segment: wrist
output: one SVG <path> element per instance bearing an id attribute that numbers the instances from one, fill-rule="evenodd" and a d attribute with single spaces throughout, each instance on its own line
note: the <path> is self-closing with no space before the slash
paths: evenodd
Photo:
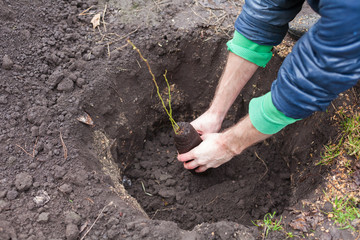
<path id="1" fill-rule="evenodd" d="M 223 121 L 226 115 L 227 111 L 222 110 L 224 109 L 218 108 L 212 104 L 211 104 L 209 108 L 206 112 L 206 113 L 218 122 L 219 122 L 221 126 L 221 124 Z"/>
<path id="2" fill-rule="evenodd" d="M 271 134 L 264 134 L 258 131 L 253 125 L 250 120 L 249 114 L 234 126 L 226 130 L 223 134 L 222 139 L 225 145 L 230 151 L 234 153 L 234 155 L 238 155 L 244 150 L 252 145 L 265 139 L 271 136 Z"/>

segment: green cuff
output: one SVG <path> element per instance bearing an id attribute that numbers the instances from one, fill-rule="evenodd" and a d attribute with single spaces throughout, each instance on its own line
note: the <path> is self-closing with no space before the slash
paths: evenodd
<path id="1" fill-rule="evenodd" d="M 260 97 L 251 100 L 249 106 L 249 114 L 251 122 L 255 128 L 259 131 L 264 134 L 274 134 L 278 132 L 283 128 L 288 125 L 302 119 L 295 119 L 288 117 L 284 114 L 278 110 L 277 110 L 272 101 L 271 92 L 270 92 Z"/>
<path id="2" fill-rule="evenodd" d="M 246 38 L 241 34 L 236 31 L 235 30 L 233 39 L 227 42 L 228 50 L 241 57 L 261 67 L 265 67 L 266 65 L 270 60 L 272 56 L 271 48 L 274 46 L 260 45 Z"/>

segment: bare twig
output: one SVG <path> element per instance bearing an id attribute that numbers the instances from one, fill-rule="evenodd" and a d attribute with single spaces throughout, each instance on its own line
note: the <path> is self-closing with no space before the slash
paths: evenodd
<path id="1" fill-rule="evenodd" d="M 265 161 L 260 158 L 256 151 L 254 152 L 257 158 L 262 162 L 266 169 L 266 171 L 265 172 L 259 180 L 260 181 L 261 181 L 263 177 L 267 174 L 268 170 L 267 163 L 266 165 Z"/>
<path id="2" fill-rule="evenodd" d="M 115 49 L 115 50 L 119 50 L 120 51 L 124 48 L 128 46 L 128 43 L 124 44 L 123 46 L 116 48 Z"/>
<path id="3" fill-rule="evenodd" d="M 107 4 L 105 4 L 104 10 L 102 16 L 102 21 L 104 29 L 104 32 L 107 32 L 106 25 L 106 24 L 105 20 L 104 20 L 107 8 Z"/>
<path id="4" fill-rule="evenodd" d="M 90 14 L 86 12 L 88 12 L 88 11 L 94 7 L 95 6 L 91 6 L 79 14 L 79 16 L 88 15 Z"/>
<path id="5" fill-rule="evenodd" d="M 146 192 L 144 184 L 142 181 L 140 181 L 142 186 L 142 188 L 145 194 L 149 196 L 153 196 L 153 195 L 147 192 Z"/>
<path id="6" fill-rule="evenodd" d="M 34 143 L 32 154 L 31 154 L 24 149 L 24 148 L 17 144 L 15 144 L 16 146 L 20 148 L 23 152 L 30 156 L 30 157 L 35 158 L 35 150 L 38 140 L 38 136 L 35 141 L 35 145 Z"/>
<path id="7" fill-rule="evenodd" d="M 165 211 L 169 211 L 174 210 L 177 208 L 175 207 L 171 207 L 171 208 L 157 209 L 151 219 L 153 219 L 158 212 Z"/>
<path id="8" fill-rule="evenodd" d="M 214 199 L 205 205 L 206 206 L 207 206 L 215 202 L 215 200 L 219 198 L 219 197 L 223 195 L 222 193 L 221 195 L 217 195 Z"/>
<path id="9" fill-rule="evenodd" d="M 153 0 L 154 4 L 155 4 L 159 11 L 162 11 L 161 7 L 159 5 L 156 1 L 157 0 Z"/>
<path id="10" fill-rule="evenodd" d="M 22 151 L 28 155 L 33 158 L 33 155 L 29 153 L 23 148 L 20 146 L 16 144 L 17 148 L 18 146 Z"/>
<path id="11" fill-rule="evenodd" d="M 68 154 L 67 156 L 68 152 L 67 148 L 64 142 L 62 137 L 62 133 L 60 131 L 60 138 L 63 149 L 64 154 L 64 158 L 66 161 Z"/>
<path id="12" fill-rule="evenodd" d="M 137 59 L 136 61 L 138 65 L 140 69 L 141 67 L 141 66 L 139 62 L 138 61 Z"/>
<path id="13" fill-rule="evenodd" d="M 109 60 L 111 56 L 109 43 L 107 43 L 108 59 L 109 57 Z"/>
<path id="14" fill-rule="evenodd" d="M 117 35 L 119 34 L 114 34 L 118 36 L 120 37 L 116 39 L 111 42 L 108 42 L 109 45 L 124 39 L 126 38 L 132 34 L 138 31 L 139 27 L 134 30 L 125 35 L 121 36 Z"/>
<path id="15" fill-rule="evenodd" d="M 194 14 L 200 18 L 208 24 L 210 22 L 208 20 L 201 16 L 196 12 L 194 11 L 196 10 L 192 10 L 194 9 L 190 7 L 190 8 Z"/>
<path id="16" fill-rule="evenodd" d="M 90 227 L 80 239 L 81 240 L 83 240 L 85 237 L 90 231 L 101 216 L 103 212 L 104 212 L 107 207 L 113 205 L 113 204 L 112 200 L 108 205 L 104 206 L 104 208 L 102 209 L 97 217 L 93 223 Z"/>

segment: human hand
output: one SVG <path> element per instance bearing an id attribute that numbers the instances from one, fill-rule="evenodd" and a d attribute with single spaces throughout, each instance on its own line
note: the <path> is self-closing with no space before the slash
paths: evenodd
<path id="1" fill-rule="evenodd" d="M 257 130 L 252 124 L 248 115 L 234 126 L 221 133 L 211 133 L 202 135 L 203 142 L 192 150 L 186 153 L 178 155 L 178 160 L 184 163 L 184 168 L 189 169 L 193 169 L 197 168 L 195 172 L 203 172 L 210 168 L 215 168 L 229 161 L 233 157 L 241 153 L 245 149 L 254 144 L 271 136 L 272 135 L 263 134 Z"/>
<path id="2" fill-rule="evenodd" d="M 212 113 L 209 110 L 205 112 L 199 117 L 190 123 L 191 124 L 199 134 L 203 135 L 204 134 L 212 133 L 216 133 L 220 130 L 223 119 L 223 118 L 219 116 L 219 114 Z"/>
<path id="3" fill-rule="evenodd" d="M 216 168 L 232 159 L 236 154 L 228 148 L 223 139 L 223 133 L 210 133 L 208 134 L 202 135 L 203 142 L 198 146 L 186 153 L 178 155 L 178 160 L 184 163 L 184 168 L 189 169 L 195 169 L 195 172 L 203 172 L 210 168 Z"/>

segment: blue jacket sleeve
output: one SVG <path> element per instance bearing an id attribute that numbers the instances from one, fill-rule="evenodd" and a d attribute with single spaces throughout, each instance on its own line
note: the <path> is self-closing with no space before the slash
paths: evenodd
<path id="1" fill-rule="evenodd" d="M 272 100 L 276 108 L 287 116 L 293 118 L 304 118 L 310 115 L 315 111 L 325 110 L 332 100 L 340 93 L 355 85 L 360 78 L 360 0 L 320 0 L 318 7 L 321 18 L 297 43 L 280 68 L 277 79 L 272 85 Z"/>
<path id="2" fill-rule="evenodd" d="M 246 0 L 241 13 L 235 23 L 235 29 L 248 39 L 258 44 L 273 46 L 280 44 L 287 32 L 288 28 L 288 24 L 296 15 L 301 9 L 304 0 L 291 0 L 293 1 L 285 0 Z"/>

